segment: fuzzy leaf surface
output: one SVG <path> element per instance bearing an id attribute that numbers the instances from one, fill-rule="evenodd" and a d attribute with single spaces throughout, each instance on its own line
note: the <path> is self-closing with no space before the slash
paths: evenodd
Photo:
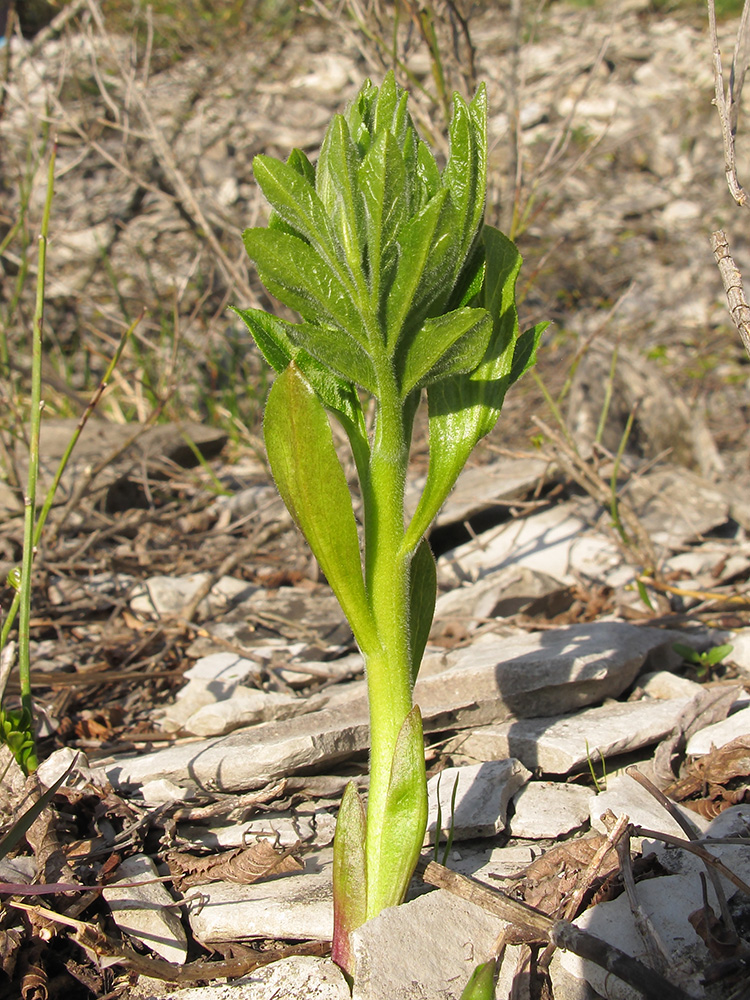
<path id="1" fill-rule="evenodd" d="M 411 679 L 412 687 L 416 681 L 433 622 L 437 591 L 437 572 L 435 560 L 428 541 L 423 537 L 412 559 L 410 578 L 410 610 L 409 614 L 412 668 Z"/>
<path id="2" fill-rule="evenodd" d="M 333 849 L 333 878 L 334 928 L 331 955 L 332 960 L 350 976 L 354 976 L 354 957 L 350 940 L 350 933 L 367 920 L 367 877 L 365 846 L 366 830 L 366 816 L 363 803 L 354 783 L 350 782 L 345 789 L 338 814 Z"/>
<path id="3" fill-rule="evenodd" d="M 493 227 L 485 226 L 483 233 L 485 252 L 485 280 L 481 298 L 493 321 L 492 335 L 483 359 L 474 371 L 438 382 L 428 387 L 429 431 L 429 466 L 425 488 L 407 533 L 409 542 L 414 544 L 426 531 L 450 492 L 476 443 L 495 426 L 512 376 L 519 377 L 533 360 L 533 352 L 525 351 L 523 362 L 514 369 L 513 363 L 518 331 L 518 322 L 515 304 L 515 285 L 521 262 L 520 254 L 512 242 Z"/>
<path id="4" fill-rule="evenodd" d="M 363 652 L 379 646 L 365 591 L 360 559 L 359 541 L 348 486 L 335 449 L 326 411 L 313 389 L 294 362 L 274 381 L 267 401 L 264 420 L 264 437 L 270 465 L 278 489 L 288 509 L 305 536 L 344 611 Z"/>
<path id="5" fill-rule="evenodd" d="M 419 707 L 415 705 L 405 719 L 397 739 L 392 762 L 390 782 L 387 795 L 377 877 L 370 880 L 368 899 L 368 916 L 374 916 L 386 907 L 397 905 L 403 901 L 421 850 L 427 823 L 427 793 L 422 721 Z"/>
<path id="6" fill-rule="evenodd" d="M 266 228 L 245 229 L 243 238 L 248 255 L 254 262 L 264 284 L 272 294 L 289 307 L 295 310 L 308 322 L 327 322 L 351 333 L 365 346 L 365 336 L 360 334 L 362 323 L 353 301 L 351 290 L 330 267 L 315 248 L 292 234 Z"/>
<path id="7" fill-rule="evenodd" d="M 400 377 L 402 394 L 406 395 L 416 388 L 421 388 L 448 376 L 473 371 L 483 358 L 493 331 L 493 325 L 490 313 L 483 309 L 463 308 L 425 321 L 417 335 L 409 343 L 403 359 L 399 358 L 397 353 L 396 366 Z"/>

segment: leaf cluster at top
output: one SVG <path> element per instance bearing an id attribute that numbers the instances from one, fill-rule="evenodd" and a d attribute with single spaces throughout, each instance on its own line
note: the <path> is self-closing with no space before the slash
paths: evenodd
<path id="1" fill-rule="evenodd" d="M 367 80 L 345 114 L 332 118 L 315 167 L 301 150 L 293 150 L 286 163 L 261 154 L 253 160 L 256 179 L 273 210 L 268 227 L 247 229 L 244 243 L 267 289 L 301 316 L 301 324 L 289 324 L 256 310 L 241 311 L 268 361 L 278 372 L 298 356 L 330 371 L 380 397 L 383 380 L 394 378 L 400 398 L 446 377 L 477 368 L 493 332 L 491 315 L 473 301 L 482 284 L 485 256 L 480 246 L 485 197 L 486 157 L 486 98 L 483 86 L 469 104 L 455 94 L 448 161 L 441 172 L 429 147 L 420 139 L 407 108 L 407 92 L 398 86 L 391 72 L 378 90 Z"/>

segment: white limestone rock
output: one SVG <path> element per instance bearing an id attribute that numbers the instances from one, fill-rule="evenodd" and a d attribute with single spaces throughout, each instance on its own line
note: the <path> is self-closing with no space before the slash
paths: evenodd
<path id="1" fill-rule="evenodd" d="M 424 844 L 432 844 L 443 832 L 452 831 L 454 841 L 493 836 L 505 830 L 508 802 L 531 776 L 531 772 L 515 758 L 454 768 L 450 766 L 428 780 L 428 818 Z M 441 816 L 440 822 L 441 830 L 437 830 L 438 804 Z"/>
<path id="2" fill-rule="evenodd" d="M 513 813 L 508 824 L 512 837 L 533 839 L 556 838 L 567 834 L 585 825 L 589 820 L 589 807 L 590 791 L 583 786 L 547 781 L 531 781 L 518 791 L 513 799 Z"/>
<path id="3" fill-rule="evenodd" d="M 141 854 L 132 856 L 122 861 L 118 868 L 118 880 L 103 888 L 103 895 L 110 908 L 114 921 L 122 931 L 135 938 L 167 961 L 176 964 L 184 964 L 187 957 L 187 941 L 185 931 L 174 907 L 174 901 L 162 883 L 153 881 L 159 877 L 157 869 L 150 857 Z M 119 883 L 142 883 L 146 884 L 126 887 L 119 887 Z"/>

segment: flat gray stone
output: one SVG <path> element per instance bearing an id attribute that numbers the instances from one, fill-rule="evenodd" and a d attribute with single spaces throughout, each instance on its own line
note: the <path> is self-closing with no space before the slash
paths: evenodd
<path id="1" fill-rule="evenodd" d="M 192 844 L 198 844 L 209 850 L 222 850 L 246 846 L 261 837 L 281 847 L 292 847 L 300 841 L 306 845 L 313 844 L 318 847 L 325 847 L 332 843 L 335 831 L 335 817 L 326 810 L 319 807 L 309 814 L 287 811 L 266 813 L 253 816 L 244 822 L 196 826 L 180 825 L 180 835 Z"/>
<path id="2" fill-rule="evenodd" d="M 636 678 L 649 654 L 674 641 L 675 633 L 617 622 L 598 622 L 533 633 L 500 636 L 489 633 L 451 655 L 447 669 L 438 674 L 418 679 L 414 694 L 431 731 L 457 723 L 462 727 L 502 721 L 511 717 L 531 718 L 556 715 L 620 695 Z"/>
<path id="3" fill-rule="evenodd" d="M 620 694 L 636 678 L 648 654 L 671 640 L 674 634 L 626 624 L 606 622 L 572 626 L 538 633 L 509 636 L 485 635 L 466 648 L 445 657 L 446 669 L 418 679 L 414 694 L 428 732 L 486 724 L 519 716 L 536 716 L 568 711 Z M 270 780 L 310 768 L 321 768 L 366 748 L 369 741 L 365 681 L 357 681 L 332 687 L 327 708 L 292 719 L 263 723 L 222 736 L 170 747 L 137 757 L 120 757 L 103 766 L 110 781 L 120 790 L 146 781 L 164 777 L 180 785 L 238 792 L 258 787 Z M 535 755 L 538 734 L 523 754 L 513 749 L 488 756 L 476 754 L 480 761 L 515 755 L 532 769 L 540 765 Z M 577 750 L 585 754 L 584 742 Z"/>
<path id="4" fill-rule="evenodd" d="M 549 470 L 549 463 L 544 459 L 528 457 L 519 459 L 506 458 L 489 464 L 467 468 L 463 470 L 455 486 L 436 518 L 436 525 L 443 526 L 453 523 L 461 523 L 482 512 L 528 494 L 533 491 Z M 407 484 L 406 499 L 406 508 L 408 516 L 413 513 L 421 496 L 426 476 Z"/>
<path id="5" fill-rule="evenodd" d="M 523 613 L 534 601 L 559 591 L 565 586 L 549 574 L 519 566 L 510 566 L 485 576 L 476 582 L 457 587 L 439 596 L 436 605 L 434 630 L 441 631 L 447 623 L 457 623 L 467 629 L 478 622 L 491 618 L 504 617 Z"/>
<path id="6" fill-rule="evenodd" d="M 656 743 L 671 732 L 680 713 L 690 699 L 682 698 L 663 701 L 614 702 L 595 708 L 588 708 L 568 715 L 531 719 L 523 719 L 482 727 L 453 738 L 446 747 L 449 751 L 480 760 L 495 760 L 512 755 L 522 761 L 528 768 L 551 774 L 566 774 L 586 763 L 588 759 L 595 761 Z"/>
<path id="7" fill-rule="evenodd" d="M 575 583 L 581 574 L 599 580 L 622 562 L 621 554 L 614 543 L 604 535 L 592 530 L 581 512 L 581 503 L 572 501 L 558 504 L 524 518 L 507 522 L 458 547 L 441 558 L 438 570 L 438 580 L 442 587 L 451 588 L 467 581 L 475 581 L 509 566 L 521 566 L 548 574 L 566 584 Z"/>
<path id="8" fill-rule="evenodd" d="M 612 811 L 617 818 L 626 814 L 632 823 L 656 831 L 679 837 L 685 836 L 680 826 L 655 798 L 633 778 L 626 774 L 607 779 L 606 790 L 590 798 L 590 815 L 592 828 L 606 834 L 606 828 L 600 817 L 608 810 Z M 689 820 L 693 828 L 700 832 L 707 828 L 709 820 L 677 803 L 673 803 L 676 810 Z"/>
<path id="9" fill-rule="evenodd" d="M 531 863 L 540 852 L 527 844 L 504 847 L 486 846 L 486 842 L 466 842 L 453 846 L 447 864 L 453 870 L 461 874 L 470 875 L 497 887 L 497 878 L 507 878 L 515 875 Z M 438 861 L 443 857 L 438 848 Z"/>
<path id="10" fill-rule="evenodd" d="M 511 799 L 532 775 L 518 760 L 512 759 L 486 762 L 481 764 L 446 768 L 428 780 L 428 818 L 424 845 L 434 844 L 436 838 L 451 831 L 454 841 L 493 836 L 506 829 L 506 811 Z M 437 827 L 438 805 L 440 809 L 440 831 Z"/>
<path id="11" fill-rule="evenodd" d="M 513 814 L 508 824 L 511 836 L 530 839 L 557 838 L 581 827 L 589 821 L 589 808 L 590 790 L 582 786 L 546 781 L 531 781 L 518 791 L 513 799 Z"/>
<path id="12" fill-rule="evenodd" d="M 367 748 L 369 736 L 366 707 L 363 699 L 346 714 L 339 708 L 321 711 L 278 722 L 261 723 L 251 728 L 238 730 L 226 736 L 199 740 L 136 756 L 118 758 L 104 767 L 110 781 L 119 789 L 137 788 L 147 780 L 164 777 L 178 785 L 230 792 L 238 792 L 261 787 L 274 778 L 284 777 L 304 769 L 323 767 Z"/>
<path id="13" fill-rule="evenodd" d="M 215 942 L 249 940 L 257 938 L 317 940 L 331 940 L 333 932 L 333 908 L 331 883 L 332 851 L 326 851 L 305 857 L 305 872 L 274 877 L 247 885 L 227 882 L 217 882 L 197 887 L 205 900 L 204 906 L 188 911 L 192 932 L 200 942 L 209 945 Z"/>
<path id="14" fill-rule="evenodd" d="M 257 969 L 247 976 L 228 984 L 217 984 L 174 991 L 165 985 L 163 991 L 155 992 L 148 996 L 142 995 L 142 1000 L 283 1000 L 350 1000 L 350 991 L 342 972 L 330 959 L 307 956 L 292 956 Z"/>
<path id="15" fill-rule="evenodd" d="M 137 585 L 130 598 L 130 608 L 135 613 L 154 618 L 181 615 L 201 588 L 211 579 L 211 574 L 206 571 L 182 576 L 154 576 Z M 225 575 L 215 582 L 208 594 L 200 603 L 197 610 L 200 618 L 224 612 L 233 604 L 246 599 L 258 588 L 244 581 Z"/>
<path id="16" fill-rule="evenodd" d="M 490 957 L 497 936 L 505 926 L 503 922 L 475 904 L 460 899 L 445 890 L 435 890 L 397 907 L 387 909 L 352 933 L 352 942 L 355 959 L 355 980 L 353 1000 L 458 1000 L 475 967 Z"/>
<path id="17" fill-rule="evenodd" d="M 714 748 L 719 748 L 736 738 L 750 734 L 750 706 L 730 715 L 722 721 L 706 727 L 696 733 L 689 739 L 686 749 L 687 754 L 696 756 L 707 754 Z"/>
<path id="18" fill-rule="evenodd" d="M 640 905 L 649 917 L 668 953 L 668 971 L 662 973 L 672 984 L 681 986 L 688 995 L 699 997 L 704 995 L 698 983 L 707 963 L 711 961 L 709 952 L 688 921 L 689 914 L 703 906 L 700 880 L 681 876 L 668 876 L 637 882 L 636 892 Z M 636 928 L 627 895 L 623 894 L 613 901 L 598 904 L 588 909 L 574 921 L 577 926 L 614 945 L 645 964 L 650 965 L 643 941 Z M 568 951 L 559 953 L 552 981 L 566 974 L 576 980 L 584 980 L 606 1000 L 642 1000 L 642 994 L 598 966 Z"/>
<path id="19" fill-rule="evenodd" d="M 159 872 L 151 859 L 144 855 L 134 855 L 121 862 L 118 869 L 120 878 L 103 889 L 103 896 L 109 906 L 114 920 L 120 929 L 144 944 L 167 961 L 177 964 L 184 964 L 187 956 L 187 940 L 180 918 L 173 905 L 174 901 L 162 882 L 152 881 L 159 877 Z M 146 884 L 120 887 L 119 883 L 141 883 Z"/>

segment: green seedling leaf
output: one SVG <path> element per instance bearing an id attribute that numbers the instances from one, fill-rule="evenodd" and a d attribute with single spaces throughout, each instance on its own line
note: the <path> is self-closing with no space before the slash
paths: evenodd
<path id="1" fill-rule="evenodd" d="M 405 170 L 402 156 L 395 139 L 389 131 L 376 137 L 358 171 L 358 182 L 362 193 L 367 251 L 367 266 L 371 299 L 375 309 L 379 312 L 381 280 L 382 272 L 395 257 L 396 249 L 395 243 L 396 235 L 404 219 L 406 208 L 404 196 L 405 184 Z"/>
<path id="2" fill-rule="evenodd" d="M 406 718 L 399 733 L 394 752 L 384 815 L 384 824 L 377 877 L 368 882 L 368 918 L 377 915 L 382 909 L 402 903 L 421 850 L 427 823 L 427 799 L 422 717 L 418 706 L 414 706 Z"/>
<path id="3" fill-rule="evenodd" d="M 441 186 L 441 179 L 440 172 L 434 157 L 426 143 L 420 141 L 418 145 L 416 173 L 419 181 L 418 198 L 415 208 L 419 210 L 438 193 Z"/>
<path id="4" fill-rule="evenodd" d="M 533 361 L 537 342 L 544 327 L 536 328 L 519 338 L 517 313 L 515 306 L 515 285 L 521 262 L 520 254 L 510 240 L 493 227 L 485 226 L 483 235 L 486 261 L 485 280 L 480 300 L 492 317 L 493 325 L 491 339 L 481 363 L 471 372 L 438 382 L 428 387 L 430 458 L 425 488 L 407 533 L 409 544 L 422 536 L 446 499 L 477 442 L 493 428 L 499 416 L 507 389 L 514 379 L 520 377 Z"/>
<path id="5" fill-rule="evenodd" d="M 345 477 L 337 456 L 325 408 L 296 365 L 292 363 L 274 382 L 267 401 L 264 422 L 264 435 L 270 465 L 278 489 L 287 507 L 306 538 L 344 611 L 363 652 L 380 647 L 365 593 L 360 557 L 359 543 L 351 499 Z"/>
<path id="6" fill-rule="evenodd" d="M 332 960 L 350 976 L 354 976 L 354 959 L 350 939 L 351 932 L 363 924 L 367 918 L 367 888 L 365 842 L 366 836 L 366 818 L 364 806 L 354 783 L 350 782 L 345 789 L 338 815 L 333 850 L 334 926 L 331 954 Z"/>
<path id="7" fill-rule="evenodd" d="M 8 746 L 16 761 L 26 776 L 36 770 L 37 762 L 33 729 L 33 718 L 26 707 L 19 710 L 8 710 L 0 708 L 0 742 Z"/>
<path id="8" fill-rule="evenodd" d="M 272 157 L 261 154 L 254 157 L 253 164 L 254 176 L 264 195 L 278 216 L 316 250 L 334 272 L 341 272 L 341 251 L 333 232 L 332 221 L 315 188 L 304 174 L 299 173 L 292 164 L 283 162 Z"/>
<path id="9" fill-rule="evenodd" d="M 432 625 L 434 614 L 437 590 L 437 573 L 435 560 L 428 541 L 423 538 L 412 559 L 410 574 L 410 611 L 409 616 L 411 645 L 412 687 L 416 681 Z"/>
<path id="10" fill-rule="evenodd" d="M 362 331 L 361 319 L 354 305 L 353 291 L 348 283 L 344 283 L 337 272 L 333 272 L 327 262 L 313 247 L 292 234 L 261 228 L 244 230 L 243 238 L 248 255 L 255 263 L 263 282 L 270 292 L 286 305 L 295 310 L 307 321 L 313 323 L 330 323 L 348 332 L 366 346 L 366 336 Z"/>
<path id="11" fill-rule="evenodd" d="M 0 842 L 0 859 L 4 858 L 20 841 L 54 796 L 59 787 L 64 783 L 76 764 L 78 757 L 76 756 L 69 766 L 57 780 L 15 821 L 9 831 Z"/>
<path id="12" fill-rule="evenodd" d="M 706 651 L 703 655 L 702 660 L 705 665 L 709 667 L 715 666 L 727 657 L 733 650 L 733 645 L 729 644 L 722 644 Z"/>
<path id="13" fill-rule="evenodd" d="M 450 156 L 445 169 L 443 180 L 450 192 L 451 202 L 455 210 L 461 250 L 459 262 L 460 268 L 475 240 L 484 215 L 486 172 L 486 126 L 487 104 L 485 87 L 480 85 L 470 109 L 458 94 L 454 94 L 454 112 L 450 128 Z"/>
<path id="14" fill-rule="evenodd" d="M 350 383 L 356 383 L 371 393 L 376 393 L 377 381 L 370 356 L 355 339 L 343 331 L 335 328 L 306 323 L 289 325 L 287 329 L 288 336 L 301 348 L 318 360 L 324 370 L 329 369 Z"/>
<path id="15" fill-rule="evenodd" d="M 418 214 L 403 225 L 398 233 L 399 253 L 394 279 L 389 291 L 386 309 L 386 326 L 389 350 L 394 348 L 411 310 L 430 257 L 439 222 L 445 205 L 447 191 L 442 190 Z M 449 241 L 446 235 L 441 242 L 445 243 Z"/>
<path id="16" fill-rule="evenodd" d="M 641 599 L 648 609 L 652 611 L 655 610 L 646 587 L 643 581 L 639 579 L 636 579 L 636 588 Z"/>
<path id="17" fill-rule="evenodd" d="M 282 373 L 293 359 L 326 408 L 337 413 L 345 427 L 349 423 L 352 427 L 359 428 L 362 439 L 366 442 L 361 406 L 354 386 L 347 380 L 336 376 L 321 362 L 295 344 L 294 325 L 287 323 L 268 313 L 254 309 L 243 310 L 231 307 L 244 322 L 266 360 L 277 373 Z"/>
<path id="18" fill-rule="evenodd" d="M 689 646 L 679 643 L 673 643 L 672 646 L 673 650 L 687 662 L 696 665 L 701 665 L 701 656 L 696 650 Z"/>
<path id="19" fill-rule="evenodd" d="M 358 150 L 350 135 L 346 119 L 341 115 L 336 115 L 329 126 L 319 156 L 316 173 L 316 188 L 331 222 L 345 261 L 355 282 L 363 283 L 363 258 L 365 242 L 365 223 L 361 192 L 357 180 L 357 172 L 359 164 Z"/>
<path id="20" fill-rule="evenodd" d="M 478 966 L 474 971 L 461 995 L 461 1000 L 494 1000 L 495 994 L 495 985 L 497 974 L 497 960 L 493 959 Z"/>
<path id="21" fill-rule="evenodd" d="M 13 566 L 7 574 L 6 582 L 14 591 L 18 591 L 20 588 L 22 575 L 20 566 Z"/>
<path id="22" fill-rule="evenodd" d="M 485 353 L 493 330 L 492 318 L 485 309 L 462 308 L 433 319 L 427 319 L 419 331 L 405 349 L 403 358 L 396 357 L 396 364 L 400 377 L 402 395 L 406 395 L 416 388 L 421 388 L 447 377 L 475 370 Z"/>

